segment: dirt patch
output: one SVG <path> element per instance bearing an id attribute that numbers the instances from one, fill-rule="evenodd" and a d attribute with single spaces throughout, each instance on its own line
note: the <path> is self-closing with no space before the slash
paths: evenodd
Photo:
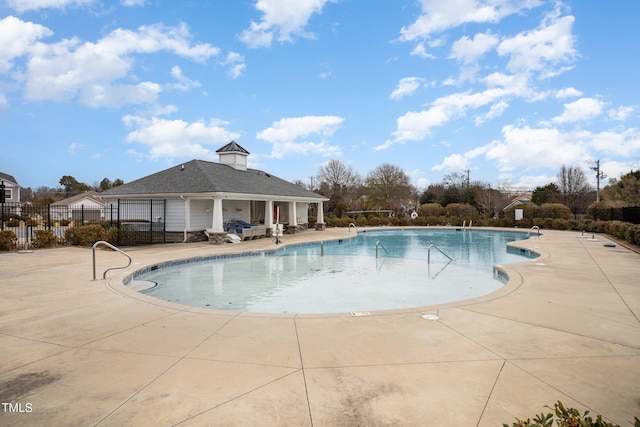
<path id="1" fill-rule="evenodd" d="M 369 426 L 382 427 L 400 425 L 389 419 L 384 421 L 376 409 L 377 404 L 382 400 L 398 396 L 398 390 L 395 385 L 381 383 L 383 384 L 370 384 L 365 387 L 357 387 L 344 394 L 340 400 L 340 406 L 336 414 L 335 419 L 339 425 L 353 427 Z"/>
<path id="2" fill-rule="evenodd" d="M 17 400 L 21 397 L 36 389 L 51 383 L 59 379 L 59 377 L 48 371 L 43 371 L 39 372 L 33 372 L 22 374 L 10 380 L 0 383 L 0 402 L 12 402 Z"/>

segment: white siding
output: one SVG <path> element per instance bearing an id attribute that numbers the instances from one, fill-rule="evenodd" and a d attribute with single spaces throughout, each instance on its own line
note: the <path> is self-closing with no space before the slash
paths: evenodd
<path id="1" fill-rule="evenodd" d="M 204 230 L 204 229 L 213 227 L 212 226 L 213 199 L 208 199 L 204 200 L 191 200 L 190 205 L 190 231 Z"/>
<path id="2" fill-rule="evenodd" d="M 166 231 L 171 232 L 184 231 L 185 225 L 185 201 L 181 199 L 168 199 L 166 202 L 166 214 L 165 223 Z"/>
<path id="3" fill-rule="evenodd" d="M 251 218 L 250 201 L 240 200 L 223 200 L 223 223 L 232 220 L 242 220 L 247 222 L 251 222 Z"/>

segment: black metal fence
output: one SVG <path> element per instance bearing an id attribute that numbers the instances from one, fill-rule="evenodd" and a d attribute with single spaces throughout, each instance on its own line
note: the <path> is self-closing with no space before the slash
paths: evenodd
<path id="1" fill-rule="evenodd" d="M 597 209 L 591 212 L 591 214 L 595 220 L 608 221 L 614 220 L 627 222 L 635 224 L 640 224 L 640 207 L 624 207 L 618 208 L 608 207 L 610 208 Z"/>
<path id="2" fill-rule="evenodd" d="M 134 245 L 158 243 L 165 243 L 165 234 L 166 200 L 118 200 L 116 204 L 111 204 L 101 208 L 80 206 L 76 207 L 50 204 L 43 205 L 27 203 L 0 203 L 0 231 L 9 230 L 14 232 L 19 247 L 28 247 L 30 243 L 34 241 L 37 230 L 51 230 L 56 238 L 61 241 L 65 240 L 67 230 L 72 227 L 93 224 L 101 225 L 116 245 Z"/>

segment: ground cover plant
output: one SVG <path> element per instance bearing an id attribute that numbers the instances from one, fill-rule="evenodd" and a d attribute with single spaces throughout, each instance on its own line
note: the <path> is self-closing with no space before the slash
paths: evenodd
<path id="1" fill-rule="evenodd" d="M 558 427 L 621 427 L 617 424 L 613 424 L 603 420 L 601 416 L 597 415 L 595 419 L 590 416 L 589 411 L 585 411 L 582 415 L 576 408 L 566 408 L 559 400 L 554 406 L 554 413 L 542 413 L 534 417 L 533 420 L 529 418 L 525 420 L 518 419 L 510 425 L 508 424 L 503 424 L 503 427 L 553 427 L 554 425 Z M 640 421 L 637 417 L 634 417 L 635 422 L 634 427 L 640 427 Z"/>

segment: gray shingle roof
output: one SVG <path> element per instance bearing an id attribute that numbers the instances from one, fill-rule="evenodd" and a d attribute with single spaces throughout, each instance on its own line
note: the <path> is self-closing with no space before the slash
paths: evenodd
<path id="1" fill-rule="evenodd" d="M 0 179 L 7 181 L 9 181 L 17 185 L 19 185 L 18 184 L 15 178 L 12 176 L 8 174 L 0 172 Z"/>
<path id="2" fill-rule="evenodd" d="M 216 149 L 216 153 L 235 152 L 239 152 L 247 155 L 251 154 L 249 152 L 234 141 L 231 141 L 231 142 L 217 150 Z"/>
<path id="3" fill-rule="evenodd" d="M 187 194 L 220 192 L 297 197 L 322 200 L 327 200 L 325 197 L 296 185 L 270 174 L 256 169 L 238 170 L 228 165 L 200 160 L 193 160 L 100 193 L 100 196 L 127 196 L 163 194 Z"/>

